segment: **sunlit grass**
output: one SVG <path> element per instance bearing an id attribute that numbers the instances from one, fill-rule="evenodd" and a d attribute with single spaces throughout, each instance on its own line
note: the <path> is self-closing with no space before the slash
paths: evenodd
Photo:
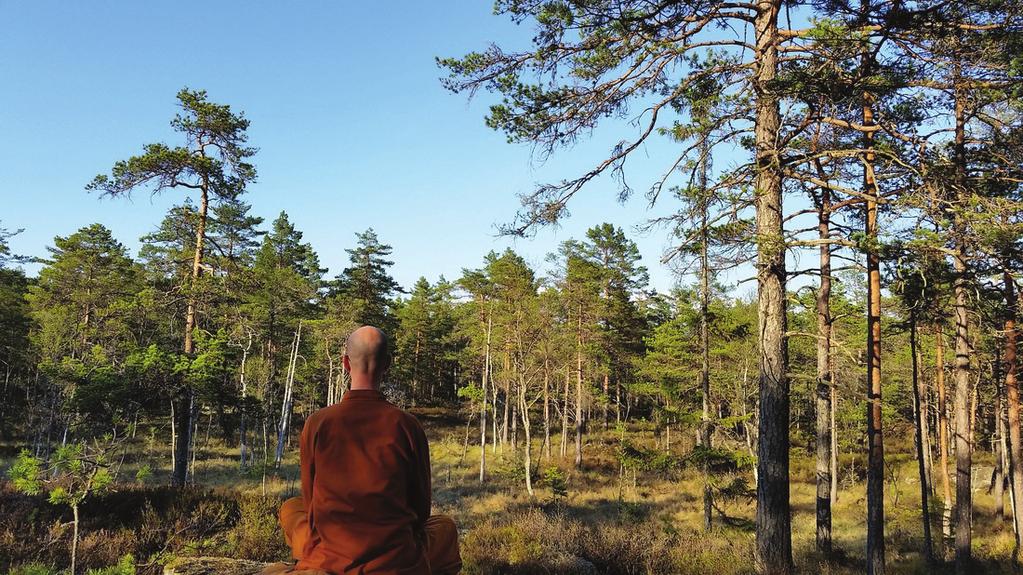
<path id="1" fill-rule="evenodd" d="M 572 466 L 572 445 L 566 459 L 559 458 L 560 435 L 552 437 L 553 457 L 545 459 L 535 438 L 532 459 L 541 472 L 534 482 L 534 496 L 526 493 L 520 450 L 487 448 L 487 482 L 479 483 L 479 439 L 476 429 L 470 429 L 470 446 L 464 447 L 465 428 L 423 417 L 431 442 L 435 513 L 451 514 L 459 524 L 467 572 L 579 572 L 591 568 L 608 573 L 750 573 L 753 569 L 755 503 L 750 496 L 717 501 L 713 530 L 706 534 L 702 529 L 702 477 L 696 469 L 683 469 L 667 475 L 628 471 L 621 476 L 615 449 L 620 436 L 594 429 L 584 446 L 585 464 L 580 470 Z M 241 470 L 237 448 L 200 434 L 191 481 L 242 502 L 236 511 L 204 510 L 214 519 L 202 538 L 172 542 L 162 557 L 148 558 L 150 567 L 173 554 L 225 554 L 255 558 L 284 557 L 273 511 L 281 499 L 299 493 L 298 458 L 294 442 L 279 469 L 270 465 Z M 790 484 L 794 557 L 800 572 L 861 573 L 865 542 L 865 499 L 861 458 L 843 454 L 840 491 L 833 515 L 833 534 L 837 560 L 825 563 L 814 551 L 815 532 L 813 462 L 801 449 L 794 449 Z M 886 542 L 890 573 L 926 573 L 922 547 L 919 488 L 915 462 L 896 437 L 889 445 L 886 491 Z M 1013 538 L 1010 524 L 997 516 L 993 497 L 986 492 L 991 460 L 982 451 L 976 456 L 974 555 L 987 572 L 1009 572 Z M 152 434 L 139 434 L 120 457 L 120 481 L 130 484 L 141 465 L 153 470 L 142 490 L 168 483 L 171 465 L 169 445 Z M 560 501 L 540 478 L 548 466 L 559 466 L 567 484 L 567 495 Z M 931 499 L 936 550 L 942 554 L 940 531 L 941 498 Z M 638 430 L 629 434 L 630 442 L 654 449 L 653 433 Z M 691 437 L 677 439 L 672 447 L 679 455 L 690 448 Z M 0 549 L 17 537 L 17 533 L 0 534 Z M 0 467 L 5 468 L 9 459 L 0 460 Z"/>

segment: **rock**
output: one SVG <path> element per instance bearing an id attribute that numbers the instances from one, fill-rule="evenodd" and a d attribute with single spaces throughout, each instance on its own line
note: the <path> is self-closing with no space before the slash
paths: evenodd
<path id="1" fill-rule="evenodd" d="M 553 558 L 552 563 L 555 572 L 571 573 L 576 574 L 593 574 L 597 573 L 596 566 L 591 562 L 581 557 L 567 553 L 560 553 Z"/>
<path id="2" fill-rule="evenodd" d="M 270 564 L 247 560 L 218 557 L 181 557 L 173 560 L 164 567 L 163 575 L 256 575 Z"/>

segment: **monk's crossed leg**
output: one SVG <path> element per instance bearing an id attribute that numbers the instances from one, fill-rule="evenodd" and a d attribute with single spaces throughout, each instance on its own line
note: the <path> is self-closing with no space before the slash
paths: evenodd
<path id="1" fill-rule="evenodd" d="M 459 548 L 457 526 L 451 517 L 443 515 L 433 515 L 425 523 L 427 560 L 434 575 L 458 574 L 462 565 Z M 301 497 L 294 497 L 284 501 L 279 514 L 280 523 L 287 543 L 291 549 L 293 558 L 300 561 L 306 543 L 312 535 L 309 527 L 307 510 Z"/>

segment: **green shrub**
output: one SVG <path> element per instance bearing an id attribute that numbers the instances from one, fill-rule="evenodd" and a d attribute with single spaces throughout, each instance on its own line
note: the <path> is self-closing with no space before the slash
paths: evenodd
<path id="1" fill-rule="evenodd" d="M 552 465 L 545 468 L 542 481 L 551 491 L 553 499 L 556 501 L 562 500 L 567 497 L 567 483 L 564 474 L 561 469 L 557 466 Z"/>
<path id="2" fill-rule="evenodd" d="M 16 567 L 15 567 L 10 570 L 9 575 L 57 575 L 60 571 L 51 566 L 40 563 L 31 563 Z"/>
<path id="3" fill-rule="evenodd" d="M 134 557 L 130 554 L 126 554 L 114 565 L 109 567 L 98 569 L 89 569 L 86 575 L 135 575 L 136 571 Z"/>
<path id="4" fill-rule="evenodd" d="M 281 503 L 279 498 L 255 494 L 241 494 L 238 499 L 239 519 L 228 535 L 228 545 L 235 556 L 253 560 L 272 561 L 286 558 L 288 553 L 279 524 L 278 513 Z"/>

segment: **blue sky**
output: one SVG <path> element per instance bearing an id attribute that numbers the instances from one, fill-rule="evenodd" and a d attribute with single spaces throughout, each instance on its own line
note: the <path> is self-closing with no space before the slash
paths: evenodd
<path id="1" fill-rule="evenodd" d="M 174 94 L 183 86 L 208 90 L 210 99 L 243 111 L 251 121 L 250 143 L 260 149 L 254 160 L 260 176 L 245 198 L 268 222 L 285 209 L 334 276 L 344 267 L 356 233 L 372 226 L 394 249 L 393 276 L 406 287 L 420 276 L 457 278 L 462 267 L 477 267 L 486 251 L 513 247 L 539 268 L 561 240 L 582 236 L 586 228 L 607 220 L 626 229 L 638 243 L 655 288 L 668 290 L 676 278 L 657 261 L 670 240 L 663 231 L 642 235 L 632 229 L 652 216 L 671 212 L 670 201 L 650 211 L 641 196 L 671 153 L 671 144 L 660 140 L 641 150 L 628 171 L 638 196 L 622 206 L 611 181 L 596 181 L 570 205 L 572 216 L 558 229 L 543 229 L 532 239 L 497 238 L 494 225 L 512 220 L 519 203 L 515 195 L 530 191 L 535 184 L 575 176 L 600 159 L 629 126 L 619 125 L 597 132 L 592 139 L 539 164 L 528 146 L 512 145 L 482 123 L 490 96 L 482 94 L 470 102 L 441 88 L 435 56 L 457 56 L 495 41 L 504 46 L 527 46 L 533 30 L 491 14 L 491 2 L 126 2 L 58 2 L 0 0 L 0 72 L 5 89 L 0 92 L 0 226 L 25 230 L 10 241 L 14 252 L 39 257 L 55 235 L 66 235 L 91 222 L 102 222 L 135 253 L 139 237 L 156 227 L 168 207 L 182 199 L 176 190 L 155 198 L 141 192 L 130 201 L 99 198 L 83 189 L 93 177 L 152 141 L 179 142 L 168 123 L 176 111 Z"/>

